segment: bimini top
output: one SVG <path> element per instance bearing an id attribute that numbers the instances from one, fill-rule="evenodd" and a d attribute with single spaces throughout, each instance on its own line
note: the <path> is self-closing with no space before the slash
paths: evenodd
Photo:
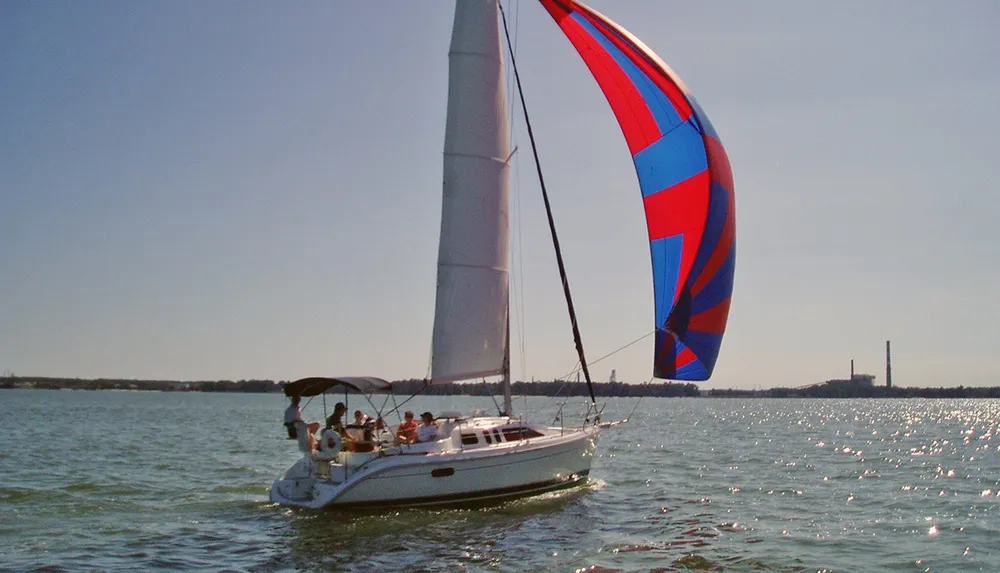
<path id="1" fill-rule="evenodd" d="M 390 393 L 392 388 L 389 382 L 380 378 L 368 377 L 339 377 L 335 378 L 315 377 L 308 377 L 284 385 L 284 392 L 286 396 L 304 396 L 309 397 L 319 395 L 331 388 L 338 386 L 343 386 L 357 391 L 364 394 L 381 393 Z"/>

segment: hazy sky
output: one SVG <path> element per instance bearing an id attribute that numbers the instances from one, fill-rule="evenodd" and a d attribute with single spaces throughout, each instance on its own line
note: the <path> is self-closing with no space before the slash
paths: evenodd
<path id="1" fill-rule="evenodd" d="M 89 3 L 8 1 L 0 5 L 0 367 L 24 375 L 185 379 L 293 378 L 310 375 L 366 374 L 391 378 L 424 377 L 429 362 L 440 204 L 448 45 L 454 4 L 446 1 L 402 2 L 141 2 L 96 0 Z M 732 312 L 715 374 L 705 387 L 795 386 L 847 375 L 849 358 L 883 382 L 884 341 L 892 339 L 896 385 L 1000 385 L 1000 201 L 996 181 L 1000 135 L 1000 2 L 935 0 L 707 2 L 594 0 L 592 5 L 633 32 L 670 64 L 698 97 L 728 149 L 736 181 L 738 253 Z M 538 3 L 522 0 L 509 7 L 517 14 L 517 53 L 588 353 L 594 359 L 653 330 L 653 309 L 646 229 L 632 161 L 603 95 L 567 40 Z M 575 354 L 526 138 L 517 109 L 515 172 L 515 287 L 523 291 L 513 353 L 514 377 L 552 378 L 573 369 Z M 596 378 L 645 382 L 651 374 L 652 337 L 592 367 Z"/>

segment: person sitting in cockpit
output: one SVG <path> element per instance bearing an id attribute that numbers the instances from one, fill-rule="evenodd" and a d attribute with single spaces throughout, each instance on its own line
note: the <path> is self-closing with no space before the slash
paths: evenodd
<path id="1" fill-rule="evenodd" d="M 354 422 L 347 426 L 346 432 L 344 436 L 346 443 L 346 449 L 355 452 L 367 452 L 375 450 L 374 437 L 374 420 L 370 417 L 366 416 L 361 410 L 356 410 L 354 414 Z"/>
<path id="2" fill-rule="evenodd" d="M 437 440 L 438 436 L 438 428 L 431 412 L 424 412 L 421 416 L 422 424 L 416 428 L 417 440 L 419 442 L 428 442 Z"/>
<path id="3" fill-rule="evenodd" d="M 372 419 L 364 414 L 362 410 L 356 410 L 354 413 L 354 419 L 347 429 L 348 436 L 355 441 L 359 442 L 366 441 L 371 441 L 372 433 L 371 425 Z"/>
<path id="4" fill-rule="evenodd" d="M 342 419 L 347 410 L 346 405 L 342 402 L 338 402 L 335 406 L 332 414 L 326 419 L 327 427 L 335 430 L 343 436 L 345 431 Z"/>
<path id="5" fill-rule="evenodd" d="M 417 431 L 418 425 L 414 420 L 414 415 L 412 411 L 406 411 L 404 415 L 404 421 L 397 426 L 396 437 L 397 443 L 412 443 L 417 441 Z"/>

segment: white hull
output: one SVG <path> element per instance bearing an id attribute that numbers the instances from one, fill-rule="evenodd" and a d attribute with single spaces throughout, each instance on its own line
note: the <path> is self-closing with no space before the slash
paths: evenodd
<path id="1" fill-rule="evenodd" d="M 317 461 L 310 456 L 305 457 L 272 485 L 270 496 L 272 502 L 309 508 L 429 505 L 486 502 L 531 495 L 581 484 L 588 478 L 600 428 L 593 426 L 568 430 L 508 424 L 500 427 L 493 418 L 472 420 L 453 430 L 450 437 L 438 442 L 389 449 L 381 453 L 357 454 L 341 453 L 335 462 Z M 525 440 L 503 441 L 463 448 L 460 437 L 470 435 L 470 429 L 477 429 L 481 438 L 486 433 L 498 436 L 500 428 L 530 428 L 540 434 Z"/>

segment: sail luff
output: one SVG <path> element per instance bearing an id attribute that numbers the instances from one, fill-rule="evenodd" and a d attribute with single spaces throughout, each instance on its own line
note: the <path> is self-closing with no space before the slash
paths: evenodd
<path id="1" fill-rule="evenodd" d="M 431 382 L 442 382 L 502 374 L 508 340 L 507 325 L 509 258 L 509 130 L 507 116 L 506 93 L 497 14 L 497 0 L 457 0 L 449 57 L 448 107 L 444 149 L 442 212 L 432 350 Z"/>

